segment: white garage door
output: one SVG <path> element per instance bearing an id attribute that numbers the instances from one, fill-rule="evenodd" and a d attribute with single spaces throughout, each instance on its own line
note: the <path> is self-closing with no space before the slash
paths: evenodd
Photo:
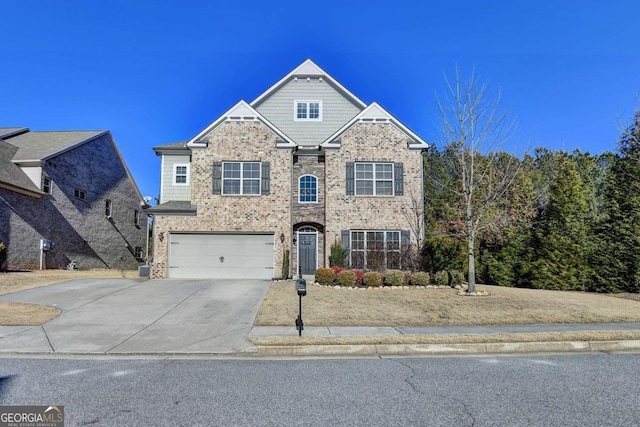
<path id="1" fill-rule="evenodd" d="M 170 237 L 169 278 L 226 278 L 249 279 L 269 279 L 273 278 L 274 234 L 175 234 L 171 233 Z"/>

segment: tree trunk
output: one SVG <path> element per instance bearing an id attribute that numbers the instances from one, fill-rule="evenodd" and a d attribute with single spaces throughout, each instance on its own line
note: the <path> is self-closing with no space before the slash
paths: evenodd
<path id="1" fill-rule="evenodd" d="M 476 279 L 475 274 L 475 230 L 474 225 L 472 219 L 467 219 L 467 230 L 468 236 L 467 240 L 468 246 L 468 288 L 467 292 L 475 292 Z"/>

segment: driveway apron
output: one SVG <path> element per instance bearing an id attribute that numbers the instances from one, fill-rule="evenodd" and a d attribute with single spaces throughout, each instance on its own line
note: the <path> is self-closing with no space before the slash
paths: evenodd
<path id="1" fill-rule="evenodd" d="M 176 280 L 86 279 L 72 281 L 0 296 L 0 300 L 41 304 L 55 306 L 62 310 L 61 316 L 40 327 L 0 327 L 0 352 L 96 353 L 101 354 L 189 353 L 209 354 L 249 352 L 256 350 L 245 338 L 250 331 L 258 309 L 269 285 L 269 281 L 233 280 Z"/>

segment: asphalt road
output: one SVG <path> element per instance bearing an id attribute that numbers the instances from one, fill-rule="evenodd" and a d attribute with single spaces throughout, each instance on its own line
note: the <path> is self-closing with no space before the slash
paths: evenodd
<path id="1" fill-rule="evenodd" d="M 196 360 L 162 359 L 125 360 L 117 359 L 22 359 L 0 358 L 0 405 L 65 405 L 66 426 L 290 426 L 583 426 L 636 426 L 640 422 L 638 354 L 573 354 L 569 355 L 366 359 Z"/>

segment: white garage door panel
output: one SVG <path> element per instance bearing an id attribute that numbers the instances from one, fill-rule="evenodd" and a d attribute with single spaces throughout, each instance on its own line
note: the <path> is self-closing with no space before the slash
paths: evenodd
<path id="1" fill-rule="evenodd" d="M 241 235 L 189 234 L 172 234 L 170 242 L 169 269 L 169 278 L 227 278 L 250 279 L 271 279 L 273 275 L 273 265 L 274 235 L 253 235 L 245 234 Z"/>

